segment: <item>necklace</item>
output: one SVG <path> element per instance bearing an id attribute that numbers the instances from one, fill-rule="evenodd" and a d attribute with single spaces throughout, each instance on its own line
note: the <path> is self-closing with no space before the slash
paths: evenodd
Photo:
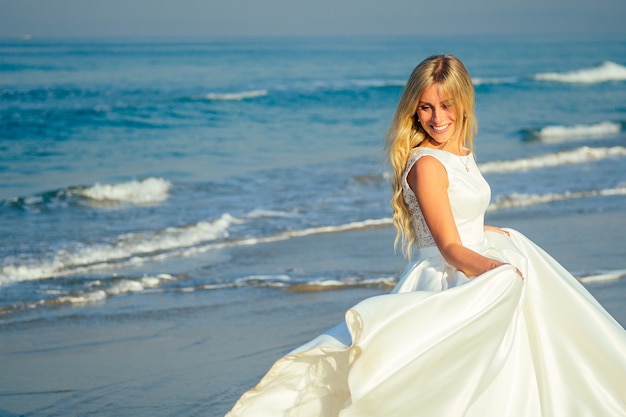
<path id="1" fill-rule="evenodd" d="M 471 152 L 466 155 L 465 154 L 466 160 L 463 160 L 463 156 L 460 154 L 458 154 L 457 155 L 461 161 L 465 168 L 466 172 L 470 173 L 469 164 L 469 156 L 471 156 Z M 435 141 L 430 137 L 428 137 L 428 141 L 435 149 L 442 150 L 449 143 L 445 142 L 442 144 L 440 144 Z M 463 150 L 468 151 L 468 149 L 464 147 L 463 146 Z M 456 154 L 455 152 L 451 152 L 449 153 L 454 153 Z"/>
<path id="2" fill-rule="evenodd" d="M 468 154 L 467 156 L 466 154 L 466 158 L 465 162 L 460 154 L 459 157 L 465 168 L 466 172 L 470 173 L 469 172 L 470 170 L 468 166 L 469 162 L 469 156 L 472 154 Z"/>

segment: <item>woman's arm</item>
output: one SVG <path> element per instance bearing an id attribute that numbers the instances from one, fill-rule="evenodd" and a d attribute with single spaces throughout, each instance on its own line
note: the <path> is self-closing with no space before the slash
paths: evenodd
<path id="1" fill-rule="evenodd" d="M 483 256 L 463 246 L 454 220 L 448 196 L 448 177 L 444 166 L 434 157 L 425 155 L 416 162 L 409 172 L 407 180 L 417 199 L 428 227 L 441 253 L 446 261 L 469 277 L 474 277 L 504 264 L 502 262 Z"/>

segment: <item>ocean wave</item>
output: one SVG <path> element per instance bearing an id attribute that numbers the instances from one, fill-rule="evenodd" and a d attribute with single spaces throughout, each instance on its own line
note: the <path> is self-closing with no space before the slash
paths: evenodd
<path id="1" fill-rule="evenodd" d="M 302 283 L 298 283 L 287 287 L 289 291 L 300 292 L 316 292 L 343 289 L 369 287 L 381 287 L 390 289 L 394 287 L 398 281 L 398 277 L 388 276 L 384 277 L 369 278 L 349 277 L 338 279 L 317 279 Z"/>
<path id="2" fill-rule="evenodd" d="M 253 237 L 229 241 L 225 241 L 217 243 L 211 243 L 206 246 L 188 249 L 191 252 L 204 251 L 210 249 L 218 249 L 237 246 L 247 246 L 265 243 L 269 243 L 274 242 L 313 235 L 329 233 L 337 233 L 385 226 L 393 224 L 391 218 L 383 218 L 381 219 L 371 219 L 339 225 L 331 226 L 321 226 L 298 230 L 291 230 L 279 233 L 271 236 Z"/>
<path id="3" fill-rule="evenodd" d="M 325 87 L 332 90 L 357 89 L 382 88 L 395 87 L 404 87 L 406 83 L 401 80 L 368 79 L 355 79 L 351 80 L 344 80 L 325 83 L 321 83 L 320 87 Z"/>
<path id="4" fill-rule="evenodd" d="M 87 283 L 84 289 L 68 291 L 56 290 L 42 291 L 43 296 L 49 296 L 33 302 L 28 302 L 6 306 L 0 308 L 0 316 L 23 310 L 62 305 L 67 305 L 80 306 L 105 302 L 107 298 L 132 293 L 138 293 L 151 289 L 155 289 L 165 283 L 171 282 L 181 278 L 168 274 L 160 274 L 152 276 L 148 274 L 138 278 L 112 278 L 108 280 L 99 280 Z"/>
<path id="5" fill-rule="evenodd" d="M 563 126 L 557 125 L 544 127 L 539 130 L 528 129 L 527 131 L 532 138 L 537 138 L 543 141 L 552 143 L 570 140 L 576 140 L 609 136 L 619 134 L 622 130 L 622 123 L 607 121 L 590 124 L 581 124 L 570 126 Z"/>
<path id="6" fill-rule="evenodd" d="M 373 88 L 377 88 L 404 87 L 405 82 L 400 80 L 368 79 L 349 79 L 347 80 L 314 80 L 281 84 L 272 86 L 267 89 L 245 90 L 233 92 L 211 92 L 199 97 L 194 97 L 193 100 L 224 101 L 240 101 L 264 97 L 270 95 L 270 90 L 275 91 L 291 93 L 309 93 L 322 91 L 346 91 L 355 90 L 355 91 Z"/>
<path id="7" fill-rule="evenodd" d="M 79 273 L 85 273 L 118 266 L 132 264 L 138 264 L 147 260 L 157 260 L 177 255 L 186 248 L 209 241 L 214 241 L 228 236 L 228 230 L 231 225 L 242 222 L 229 214 L 225 214 L 215 221 L 204 221 L 188 226 L 168 228 L 157 232 L 132 233 L 120 236 L 114 243 L 93 245 L 80 248 L 73 251 L 67 250 L 60 250 L 50 261 L 35 261 L 19 264 L 12 263 L 4 265 L 0 270 L 0 285 L 15 282 L 49 278 Z"/>
<path id="8" fill-rule="evenodd" d="M 236 247 L 250 246 L 287 240 L 302 237 L 320 234 L 333 233 L 337 233 L 360 230 L 387 226 L 392 224 L 392 218 L 382 218 L 380 219 L 371 219 L 344 224 L 331 226 L 322 226 L 296 230 L 290 230 L 267 236 L 251 237 L 228 240 L 223 240 L 219 242 L 210 242 L 206 244 L 189 247 L 175 253 L 180 256 L 194 256 L 207 251 Z"/>
<path id="9" fill-rule="evenodd" d="M 167 292 L 190 293 L 201 291 L 228 290 L 235 290 L 243 288 L 275 288 L 297 293 L 328 291 L 370 287 L 376 287 L 385 290 L 389 290 L 397 284 L 399 277 L 390 275 L 386 276 L 364 277 L 352 276 L 333 278 L 293 278 L 286 274 L 266 275 L 252 275 L 206 284 L 194 284 L 186 286 L 177 285 L 164 288 L 162 286 L 184 279 L 185 277 L 164 273 L 153 275 L 146 275 L 139 277 L 114 277 L 104 280 L 98 280 L 87 283 L 83 290 L 52 290 L 44 291 L 43 295 L 48 297 L 36 301 L 21 303 L 0 307 L 0 317 L 20 311 L 52 306 L 69 305 L 77 307 L 105 302 L 108 298 L 145 292 Z M 592 272 L 578 274 L 577 279 L 584 284 L 599 282 L 620 280 L 626 278 L 626 270 Z"/>
<path id="10" fill-rule="evenodd" d="M 46 297 L 35 301 L 14 304 L 0 307 L 0 317 L 20 311 L 64 305 L 81 306 L 106 302 L 108 298 L 145 292 L 192 293 L 200 291 L 233 290 L 244 288 L 273 288 L 296 292 L 313 292 L 368 287 L 380 287 L 390 289 L 397 283 L 398 278 L 394 276 L 370 277 L 346 277 L 333 279 L 317 278 L 301 278 L 295 279 L 285 274 L 267 275 L 252 275 L 206 284 L 179 285 L 162 288 L 167 284 L 182 280 L 186 277 L 163 273 L 155 275 L 145 275 L 137 278 L 129 277 L 120 278 L 114 277 L 104 280 L 97 280 L 86 284 L 83 289 L 65 290 L 54 290 L 41 292 Z"/>
<path id="11" fill-rule="evenodd" d="M 341 225 L 316 227 L 299 230 L 291 230 L 268 236 L 243 238 L 228 240 L 230 225 L 240 224 L 244 221 L 229 214 L 224 214 L 219 219 L 210 222 L 204 221 L 188 226 L 167 229 L 156 232 L 133 233 L 118 237 L 115 243 L 87 246 L 73 251 L 61 250 L 49 261 L 32 261 L 24 263 L 8 263 L 0 268 L 0 285 L 16 282 L 43 279 L 97 271 L 129 265 L 135 265 L 150 261 L 160 261 L 174 257 L 190 257 L 212 250 L 261 244 L 274 242 L 323 233 L 335 233 L 391 225 L 391 218 L 365 220 Z"/>
<path id="12" fill-rule="evenodd" d="M 520 81 L 515 77 L 505 77 L 485 78 L 477 77 L 472 79 L 472 83 L 474 86 L 489 85 L 514 84 Z"/>
<path id="13" fill-rule="evenodd" d="M 568 83 L 599 83 L 611 81 L 622 81 L 626 80 L 626 67 L 610 61 L 606 61 L 595 67 L 560 73 L 553 72 L 536 74 L 533 78 L 537 80 L 546 81 L 552 81 Z"/>
<path id="14" fill-rule="evenodd" d="M 297 214 L 291 210 L 290 212 L 284 211 L 270 210 L 258 209 L 254 209 L 245 215 L 246 218 L 254 219 L 265 218 L 283 218 L 292 217 Z"/>
<path id="15" fill-rule="evenodd" d="M 90 187 L 75 191 L 77 194 L 97 202 L 115 202 L 133 204 L 153 204 L 162 202 L 167 200 L 169 191 L 171 187 L 171 183 L 161 178 L 148 178 L 140 181 L 134 180 L 129 182 L 114 184 L 101 184 L 97 183 Z"/>
<path id="16" fill-rule="evenodd" d="M 488 207 L 488 211 L 492 211 L 515 208 L 520 208 L 549 203 L 568 200 L 601 196 L 605 196 L 626 195 L 626 185 L 622 185 L 614 188 L 573 192 L 556 193 L 536 194 L 513 193 L 496 197 L 495 201 Z"/>
<path id="17" fill-rule="evenodd" d="M 295 292 L 312 292 L 364 287 L 371 287 L 375 286 L 392 288 L 398 282 L 398 277 L 393 276 L 373 277 L 356 277 L 352 276 L 333 279 L 319 278 L 306 278 L 297 280 L 287 275 L 281 274 L 277 275 L 253 275 L 239 278 L 229 281 L 203 285 L 198 290 L 235 289 L 244 287 L 267 288 L 283 288 Z M 195 290 L 189 287 L 189 291 Z"/>
<path id="18" fill-rule="evenodd" d="M 344 232 L 391 226 L 393 221 L 390 217 L 359 221 L 329 226 L 321 226 L 295 230 L 289 230 L 270 235 L 253 237 L 231 238 L 228 231 L 232 224 L 241 224 L 245 221 L 226 213 L 216 220 L 199 222 L 188 226 L 172 227 L 154 232 L 132 233 L 120 236 L 112 243 L 87 246 L 73 250 L 60 250 L 51 260 L 7 261 L 0 269 L 0 285 L 23 281 L 36 280 L 85 273 L 90 273 L 153 261 L 162 261 L 176 257 L 190 257 L 214 250 L 258 245 L 320 234 Z M 518 208 L 571 199 L 599 196 L 626 195 L 626 185 L 610 189 L 542 194 L 521 194 L 515 193 L 497 197 L 487 210 L 491 211 Z M 285 216 L 284 212 L 253 212 L 243 218 L 253 219 L 270 216 Z"/>
<path id="19" fill-rule="evenodd" d="M 103 184 L 97 183 L 91 186 L 73 186 L 24 197 L 15 197 L 4 201 L 4 205 L 17 207 L 40 206 L 47 206 L 51 208 L 66 207 L 69 202 L 78 198 L 86 200 L 95 207 L 122 204 L 147 205 L 160 203 L 168 199 L 172 185 L 170 181 L 160 178 L 151 177 L 143 180 L 135 180 L 127 182 L 110 184 Z"/>
<path id="20" fill-rule="evenodd" d="M 579 281 L 583 283 L 589 283 L 609 281 L 614 281 L 626 278 L 626 270 L 616 270 L 612 271 L 604 271 L 587 274 L 582 276 L 578 277 Z"/>
<path id="21" fill-rule="evenodd" d="M 140 292 L 150 289 L 156 288 L 163 283 L 172 281 L 176 278 L 169 274 L 159 274 L 155 276 L 150 276 L 146 275 L 136 279 L 130 278 L 112 279 L 111 282 L 104 282 L 99 280 L 89 285 L 89 288 L 83 291 L 75 291 L 70 295 L 65 295 L 45 300 L 46 304 L 56 305 L 61 304 L 90 304 L 96 302 L 104 301 L 108 297 Z"/>
<path id="22" fill-rule="evenodd" d="M 386 287 L 391 288 L 397 283 L 398 277 L 393 276 L 371 277 L 359 277 L 351 276 L 332 279 L 322 278 L 300 278 L 296 279 L 284 274 L 278 274 L 276 275 L 253 275 L 241 277 L 236 279 L 197 286 L 190 286 L 178 290 L 180 291 L 191 292 L 205 290 L 212 290 L 235 289 L 250 287 L 257 288 L 281 288 L 296 292 L 311 292 L 363 287 Z"/>
<path id="23" fill-rule="evenodd" d="M 229 93 L 208 93 L 204 96 L 202 98 L 206 100 L 213 101 L 239 101 L 267 96 L 269 94 L 268 90 L 261 89 L 257 90 L 242 91 Z"/>
<path id="24" fill-rule="evenodd" d="M 522 171 L 533 169 L 558 166 L 562 165 L 582 163 L 600 160 L 612 157 L 621 157 L 626 156 L 626 147 L 619 146 L 594 148 L 585 146 L 571 150 L 545 154 L 533 157 L 504 161 L 496 161 L 479 164 L 479 168 L 482 173 L 498 173 Z"/>

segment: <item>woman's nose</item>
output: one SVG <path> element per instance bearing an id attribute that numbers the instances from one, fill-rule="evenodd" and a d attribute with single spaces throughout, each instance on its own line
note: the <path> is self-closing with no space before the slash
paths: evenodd
<path id="1" fill-rule="evenodd" d="M 436 124 L 438 121 L 439 115 L 439 111 L 438 111 L 435 109 L 433 109 L 432 112 L 432 118 L 431 116 L 432 121 Z"/>

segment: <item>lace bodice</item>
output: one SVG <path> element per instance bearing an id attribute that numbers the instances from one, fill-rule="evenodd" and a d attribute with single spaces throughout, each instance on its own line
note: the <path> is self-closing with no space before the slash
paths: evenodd
<path id="1" fill-rule="evenodd" d="M 462 243 L 467 246 L 483 243 L 484 235 L 484 214 L 489 204 L 491 193 L 489 186 L 479 171 L 474 159 L 473 155 L 461 156 L 445 151 L 427 148 L 415 148 L 410 155 L 403 177 L 403 196 L 412 216 L 412 225 L 416 240 L 416 247 L 421 248 L 435 246 L 435 242 L 431 233 L 428 228 L 416 197 L 407 181 L 407 176 L 412 167 L 419 158 L 426 155 L 432 156 L 442 163 L 447 171 L 449 183 L 448 194 L 454 218 Z"/>

